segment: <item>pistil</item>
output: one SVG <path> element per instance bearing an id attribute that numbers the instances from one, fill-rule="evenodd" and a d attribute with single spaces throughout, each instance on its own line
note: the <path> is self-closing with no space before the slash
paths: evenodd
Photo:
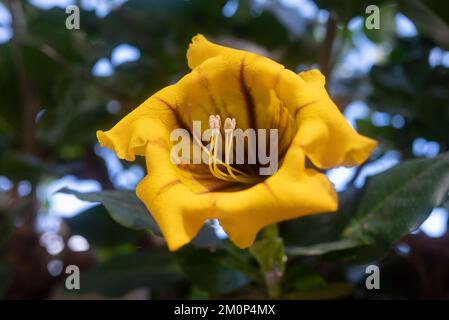
<path id="1" fill-rule="evenodd" d="M 223 163 L 218 157 L 218 144 L 221 138 L 220 135 L 220 130 L 221 120 L 219 115 L 211 115 L 209 118 L 209 123 L 211 130 L 211 140 L 209 154 L 209 168 L 211 173 L 216 177 L 222 180 L 232 182 L 237 182 L 251 184 L 257 183 L 259 179 L 234 168 L 230 165 L 232 152 L 233 139 L 236 122 L 235 118 L 231 119 L 227 118 L 224 123 L 225 139 L 225 162 Z M 218 166 L 225 166 L 227 173 L 221 170 Z"/>

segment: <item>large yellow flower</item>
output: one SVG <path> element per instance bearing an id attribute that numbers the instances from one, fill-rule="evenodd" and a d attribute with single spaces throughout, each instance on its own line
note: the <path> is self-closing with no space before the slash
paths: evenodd
<path id="1" fill-rule="evenodd" d="M 317 168 L 326 168 L 357 165 L 365 161 L 376 145 L 375 141 L 360 135 L 351 128 L 327 94 L 325 87 L 325 78 L 317 69 L 296 74 L 270 59 L 248 52 L 215 45 L 199 35 L 194 37 L 187 53 L 188 65 L 193 70 L 175 84 L 164 88 L 150 97 L 109 131 L 98 131 L 97 136 L 100 144 L 114 150 L 120 158 L 132 161 L 136 155 L 146 156 L 148 175 L 138 184 L 136 192 L 158 223 L 170 249 L 175 250 L 189 242 L 197 233 L 206 219 L 217 218 L 233 242 L 242 249 L 250 246 L 261 228 L 277 222 L 316 213 L 337 211 L 338 200 L 332 185 L 324 175 L 305 165 L 307 157 Z M 238 128 L 279 129 L 279 168 L 275 174 L 267 177 L 256 176 L 250 166 L 240 166 L 239 172 L 250 178 L 249 183 L 228 176 L 224 179 L 206 164 L 174 164 L 170 158 L 170 133 L 177 128 L 192 130 L 192 120 L 198 120 L 207 125 L 210 115 L 220 115 L 222 119 L 235 117 Z"/>

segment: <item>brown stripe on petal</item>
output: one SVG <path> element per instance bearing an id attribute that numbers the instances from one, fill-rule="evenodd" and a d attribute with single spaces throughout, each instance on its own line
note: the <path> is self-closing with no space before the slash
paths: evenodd
<path id="1" fill-rule="evenodd" d="M 197 72 L 199 76 L 199 82 L 201 87 L 205 89 L 209 97 L 210 103 L 214 111 L 213 113 L 216 114 L 220 113 L 219 112 L 215 98 L 212 93 L 209 84 L 209 79 L 204 75 L 200 69 L 199 67 L 197 70 Z"/>
<path id="2" fill-rule="evenodd" d="M 279 155 L 278 155 L 280 159 L 283 158 L 283 157 L 288 149 L 288 144 L 284 143 L 285 137 L 285 135 L 288 129 L 288 118 L 289 114 L 288 111 L 281 100 L 281 106 L 279 120 L 279 126 L 280 130 L 278 136 L 279 145 L 285 146 L 280 150 L 279 151 Z"/>
<path id="3" fill-rule="evenodd" d="M 223 185 L 203 186 L 208 190 L 206 190 L 196 193 L 199 194 L 204 194 L 213 192 L 224 191 L 229 189 L 233 189 L 231 188 L 233 187 L 227 184 L 223 184 Z"/>
<path id="4" fill-rule="evenodd" d="M 297 113 L 302 109 L 311 105 L 315 104 L 319 102 L 319 100 L 313 100 L 313 101 L 306 103 L 296 108 L 294 114 L 294 119 L 296 119 Z"/>
<path id="5" fill-rule="evenodd" d="M 162 98 L 156 96 L 155 98 L 171 110 L 174 114 L 177 124 L 181 126 L 180 127 L 190 132 L 191 132 L 191 130 L 190 126 L 188 126 L 180 116 L 177 111 L 177 108 L 173 106 Z"/>
<path id="6" fill-rule="evenodd" d="M 281 107 L 282 102 L 279 98 L 279 103 L 274 105 L 276 106 L 275 107 L 273 112 L 272 121 L 272 127 L 273 129 L 277 129 L 279 130 L 280 121 Z"/>
<path id="7" fill-rule="evenodd" d="M 200 67 L 195 70 L 198 76 L 197 80 L 201 88 L 205 90 L 208 96 L 208 100 L 211 106 L 211 111 L 209 112 L 207 108 L 203 104 L 197 103 L 197 106 L 201 108 L 207 115 L 213 114 L 217 114 L 221 116 L 223 120 L 227 118 L 232 116 L 224 99 L 219 96 L 217 102 L 217 97 L 213 93 L 211 89 L 210 83 L 210 79 L 204 74 Z M 223 137 L 225 137 L 224 130 L 221 126 L 220 131 Z M 233 149 L 235 154 L 235 144 L 233 144 Z M 239 167 L 242 165 L 237 165 L 235 166 Z M 205 146 L 204 142 L 203 144 L 204 148 Z M 208 168 L 209 174 L 210 172 Z"/>
<path id="8" fill-rule="evenodd" d="M 231 117 L 232 117 L 231 113 L 229 111 L 228 106 L 223 98 L 221 100 L 221 105 L 224 111 L 224 118 Z"/>
<path id="9" fill-rule="evenodd" d="M 228 117 L 230 116 L 227 106 L 223 99 L 221 99 L 221 101 L 224 112 L 220 112 L 220 107 L 219 109 L 217 101 L 215 98 L 210 88 L 210 82 L 208 78 L 203 74 L 201 69 L 199 68 L 195 71 L 198 73 L 200 86 L 205 89 L 209 98 L 209 101 L 213 109 L 212 114 L 217 115 L 217 114 L 222 116 L 223 120 Z M 200 108 L 204 111 L 205 111 L 207 116 L 209 115 L 206 108 L 201 104 L 199 104 Z M 224 137 L 224 129 L 220 127 L 220 131 L 223 137 Z"/>
<path id="10" fill-rule="evenodd" d="M 282 73 L 284 70 L 283 68 L 279 70 L 274 77 L 273 88 L 275 88 L 275 90 L 278 86 L 279 85 Z"/>
<path id="11" fill-rule="evenodd" d="M 166 192 L 173 187 L 179 184 L 181 184 L 181 182 L 179 179 L 175 179 L 175 180 L 170 181 L 161 187 L 154 197 L 152 201 L 153 201 L 162 194 Z"/>
<path id="12" fill-rule="evenodd" d="M 256 129 L 257 122 L 256 107 L 253 96 L 252 97 L 251 91 L 247 84 L 245 80 L 245 66 L 246 54 L 242 60 L 240 65 L 239 76 L 239 80 L 240 90 L 243 96 L 246 106 L 247 115 L 248 121 L 248 128 Z M 251 175 L 256 175 L 255 171 L 252 165 L 246 165 L 247 169 Z M 256 134 L 256 155 L 258 152 L 258 138 Z"/>
<path id="13" fill-rule="evenodd" d="M 267 181 L 266 180 L 262 182 L 262 184 L 270 194 L 273 198 L 275 201 L 279 202 L 279 200 L 275 194 L 272 189 L 269 185 Z"/>
<path id="14" fill-rule="evenodd" d="M 157 146 L 167 150 L 171 148 L 170 147 L 167 141 L 161 138 L 157 138 L 159 139 L 149 139 L 147 143 L 153 146 Z"/>
<path id="15" fill-rule="evenodd" d="M 224 110 L 222 119 L 223 118 L 224 119 L 233 117 L 231 113 L 228 108 L 228 106 L 224 99 L 222 97 L 221 99 L 221 104 L 222 110 Z M 240 158 L 242 157 L 241 156 L 237 154 L 236 145 L 234 142 L 232 145 L 233 151 L 232 151 L 237 161 L 233 161 L 236 162 L 240 162 L 244 160 Z M 247 167 L 244 165 L 234 163 L 236 164 L 232 165 L 241 170 Z M 223 128 L 221 128 L 222 133 L 223 137 L 225 137 Z"/>
<path id="16" fill-rule="evenodd" d="M 256 117 L 257 117 L 256 112 L 256 106 L 250 89 L 247 85 L 245 79 L 245 62 L 246 56 L 244 56 L 241 62 L 239 73 L 239 80 L 240 90 L 244 98 L 244 99 L 246 106 L 248 121 L 248 128 L 251 128 L 256 129 L 257 120 Z"/>
<path id="17" fill-rule="evenodd" d="M 278 123 L 279 135 L 279 139 L 282 140 L 285 134 L 285 132 L 287 129 L 288 122 L 288 118 L 285 106 L 284 106 L 282 101 L 280 101 L 279 108 L 280 106 Z"/>

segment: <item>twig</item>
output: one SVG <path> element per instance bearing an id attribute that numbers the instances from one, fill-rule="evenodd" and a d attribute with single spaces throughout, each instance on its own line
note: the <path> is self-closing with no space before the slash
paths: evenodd
<path id="1" fill-rule="evenodd" d="M 332 51 L 333 51 L 334 41 L 336 36 L 337 26 L 335 15 L 333 12 L 331 12 L 328 19 L 326 27 L 326 34 L 320 50 L 319 59 L 319 63 L 321 71 L 325 76 L 326 78 L 330 78 L 333 66 Z"/>

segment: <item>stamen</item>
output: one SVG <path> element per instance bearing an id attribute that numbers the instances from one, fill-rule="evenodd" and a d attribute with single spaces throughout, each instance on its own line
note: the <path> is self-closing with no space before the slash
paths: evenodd
<path id="1" fill-rule="evenodd" d="M 233 133 L 236 123 L 235 118 L 231 119 L 227 117 L 224 123 L 225 139 L 225 163 L 228 164 L 230 163 L 230 157 L 232 153 Z"/>
<path id="2" fill-rule="evenodd" d="M 226 118 L 224 123 L 224 127 L 225 131 L 228 130 L 234 130 L 236 126 L 236 122 L 235 118 Z"/>
<path id="3" fill-rule="evenodd" d="M 220 126 L 221 124 L 221 120 L 219 115 L 213 116 L 215 115 L 210 115 L 209 118 L 209 123 L 210 127 L 212 130 L 212 135 L 214 136 L 217 132 L 219 133 Z"/>
<path id="4" fill-rule="evenodd" d="M 230 178 L 218 168 L 217 163 L 219 160 L 217 157 L 218 146 L 218 142 L 220 137 L 220 116 L 218 115 L 214 116 L 212 114 L 209 118 L 209 124 L 212 131 L 209 155 L 209 168 L 212 174 L 218 178 L 227 181 L 234 181 Z"/>
<path id="5" fill-rule="evenodd" d="M 225 181 L 247 183 L 252 184 L 258 182 L 260 179 L 251 176 L 237 169 L 233 168 L 230 164 L 230 158 L 232 150 L 233 131 L 234 131 L 236 124 L 235 119 L 227 118 L 224 123 L 225 139 L 225 163 L 224 163 L 218 159 L 218 145 L 220 137 L 220 128 L 221 120 L 219 115 L 211 115 L 209 118 L 209 125 L 212 130 L 210 148 L 208 151 L 209 157 L 209 169 L 214 176 Z M 220 164 L 226 168 L 227 173 L 223 172 L 219 167 Z M 201 144 L 202 148 L 207 151 L 207 149 Z"/>

